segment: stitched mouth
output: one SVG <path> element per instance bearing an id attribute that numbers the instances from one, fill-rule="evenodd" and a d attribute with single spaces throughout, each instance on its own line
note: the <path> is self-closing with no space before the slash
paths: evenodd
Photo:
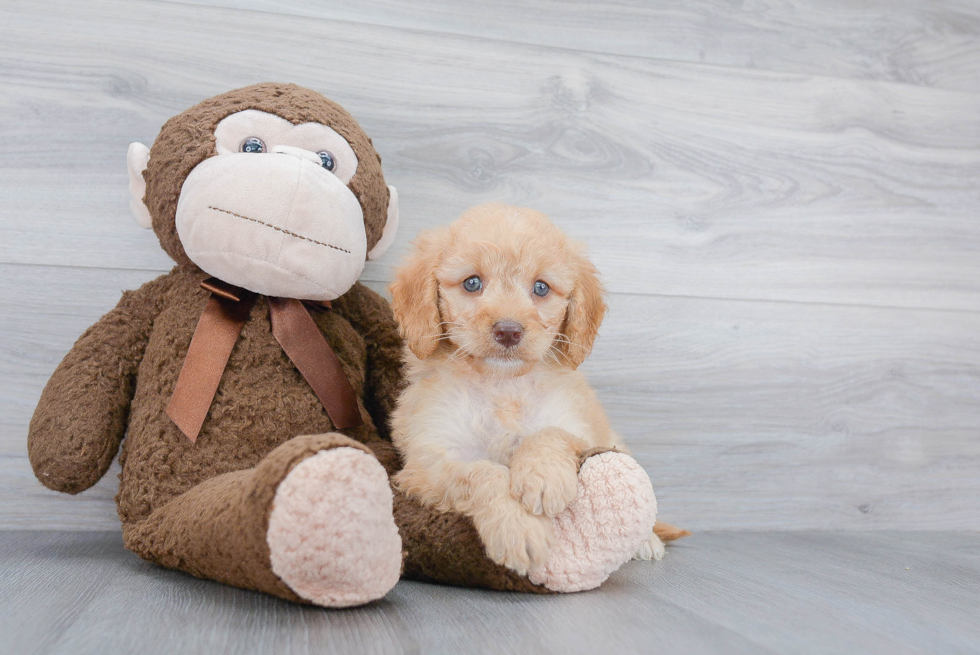
<path id="1" fill-rule="evenodd" d="M 333 249 L 348 254 L 352 254 L 349 250 L 330 244 L 307 237 L 257 219 L 246 216 L 227 210 L 212 206 L 208 206 L 209 209 L 226 214 L 267 227 L 292 237 L 296 238 L 321 246 Z"/>

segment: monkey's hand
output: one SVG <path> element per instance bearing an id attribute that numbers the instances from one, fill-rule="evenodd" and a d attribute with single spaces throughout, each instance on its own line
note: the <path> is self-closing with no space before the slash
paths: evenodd
<path id="1" fill-rule="evenodd" d="M 91 487 L 105 474 L 117 452 L 125 432 L 129 408 L 134 392 L 136 375 L 153 323 L 170 282 L 170 275 L 165 275 L 134 291 L 126 292 L 115 308 L 104 316 L 81 336 L 57 368 L 44 389 L 30 424 L 28 436 L 28 453 L 36 478 L 48 488 L 74 494 Z"/>
<path id="2" fill-rule="evenodd" d="M 333 309 L 347 318 L 364 339 L 367 349 L 368 364 L 365 383 L 364 403 L 383 439 L 389 439 L 388 425 L 398 397 L 403 388 L 403 373 L 402 369 L 403 343 L 390 307 L 385 299 L 361 283 L 356 283 L 348 292 L 333 302 Z"/>

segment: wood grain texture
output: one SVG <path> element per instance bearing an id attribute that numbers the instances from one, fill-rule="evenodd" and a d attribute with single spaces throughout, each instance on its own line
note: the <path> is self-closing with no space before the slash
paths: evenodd
<path id="1" fill-rule="evenodd" d="M 137 229 L 128 216 L 123 156 L 130 140 L 151 141 L 163 120 L 201 99 L 230 88 L 266 79 L 292 80 L 327 93 L 352 110 L 374 137 L 391 181 L 402 190 L 403 230 L 389 257 L 366 270 L 366 279 L 384 282 L 418 229 L 446 222 L 474 203 L 492 199 L 533 206 L 550 214 L 575 237 L 587 240 L 611 290 L 631 293 L 973 310 L 980 308 L 980 212 L 976 183 L 980 175 L 980 95 L 896 84 L 676 63 L 302 17 L 137 0 L 124 3 L 6 3 L 1 11 L 6 33 L 0 45 L 0 103 L 8 145 L 1 153 L 0 262 L 165 270 L 169 265 L 152 236 Z"/>
<path id="2" fill-rule="evenodd" d="M 693 529 L 771 529 L 832 528 L 980 529 L 980 443 L 975 436 L 980 417 L 980 317 L 977 313 L 640 296 L 612 294 L 609 313 L 594 352 L 583 368 L 599 392 L 612 420 L 654 481 L 663 517 Z M 0 363 L 8 374 L 0 383 L 0 455 L 6 455 L 8 493 L 0 497 L 0 528 L 59 527 L 106 529 L 107 525 L 92 514 L 115 521 L 109 492 L 98 492 L 76 516 L 71 508 L 78 498 L 56 498 L 33 480 L 25 457 L 26 427 L 45 381 L 79 334 L 118 301 L 120 290 L 153 278 L 150 272 L 0 265 L 0 274 L 8 283 L 0 292 L 4 339 L 0 344 Z"/>
<path id="3" fill-rule="evenodd" d="M 980 644 L 980 629 L 975 619 L 980 609 L 980 535 L 973 533 L 914 534 L 891 532 L 844 535 L 828 533 L 704 533 L 679 542 L 661 562 L 630 562 L 597 591 L 561 596 L 532 596 L 400 582 L 382 601 L 354 610 L 334 611 L 305 607 L 158 568 L 123 550 L 119 533 L 0 532 L 0 627 L 6 650 L 24 655 L 47 653 L 337 653 L 512 653 L 516 652 L 619 653 L 680 652 L 687 653 L 976 653 Z"/>
<path id="4" fill-rule="evenodd" d="M 130 140 L 151 141 L 164 119 L 214 92 L 265 79 L 291 80 L 322 90 L 349 107 L 375 138 L 391 181 L 401 188 L 403 229 L 391 255 L 365 272 L 365 280 L 380 290 L 417 230 L 447 221 L 474 202 L 493 199 L 537 206 L 588 245 L 612 294 L 612 312 L 588 369 L 614 420 L 655 480 L 664 514 L 693 528 L 977 528 L 980 517 L 977 431 L 980 427 L 980 195 L 980 95 L 917 86 L 661 61 L 405 28 L 145 0 L 85 4 L 54 1 L 46 6 L 14 1 L 0 8 L 5 30 L 0 46 L 0 114 L 6 147 L 0 150 L 0 335 L 0 453 L 9 472 L 1 525 L 88 528 L 112 526 L 111 479 L 90 496 L 56 499 L 31 481 L 23 447 L 27 423 L 44 381 L 79 334 L 130 289 L 171 267 L 152 234 L 136 227 L 128 214 L 124 154 Z M 948 23 L 960 20 L 954 5 L 905 5 L 900 11 L 933 13 Z M 812 15 L 782 34 L 823 29 Z M 759 15 L 778 21 L 779 9 L 760 3 Z M 650 12 L 636 6 L 637 34 Z M 359 5 L 359 11 L 387 11 L 383 4 Z"/>
<path id="5" fill-rule="evenodd" d="M 489 3 L 472 0 L 427 0 L 409 3 L 387 0 L 347 3 L 320 3 L 313 0 L 177 0 L 188 3 L 390 26 L 570 49 L 742 68 L 897 82 L 976 92 L 980 91 L 980 6 L 968 0 L 814 0 L 733 2 L 710 0 L 623 1 L 551 0 L 530 3 L 513 0 Z"/>
<path id="6" fill-rule="evenodd" d="M 0 530 L 34 530 L 119 531 L 120 521 L 114 498 L 118 490 L 118 481 L 121 470 L 118 461 L 114 462 L 104 478 L 93 487 L 78 495 L 73 496 L 46 489 L 35 477 L 25 453 L 17 455 L 0 454 Z M 25 450 L 23 434 L 20 439 L 20 449 Z"/>

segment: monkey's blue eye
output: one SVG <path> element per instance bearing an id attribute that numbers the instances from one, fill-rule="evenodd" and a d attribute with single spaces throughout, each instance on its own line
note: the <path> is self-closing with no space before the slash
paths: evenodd
<path id="1" fill-rule="evenodd" d="M 482 282 L 480 276 L 473 276 L 468 278 L 463 282 L 463 286 L 466 291 L 470 292 L 474 292 L 479 291 L 482 287 Z"/>
<path id="2" fill-rule="evenodd" d="M 542 297 L 546 296 L 550 292 L 550 288 L 548 284 L 544 282 L 539 280 L 534 283 L 533 292 L 536 296 Z"/>
<path id="3" fill-rule="evenodd" d="M 336 165 L 335 160 L 332 154 L 328 151 L 321 151 L 317 153 L 320 158 L 323 168 L 331 172 L 335 170 Z"/>
<path id="4" fill-rule="evenodd" d="M 248 137 L 241 142 L 240 151 L 244 153 L 262 153 L 266 151 L 265 143 L 259 137 Z"/>

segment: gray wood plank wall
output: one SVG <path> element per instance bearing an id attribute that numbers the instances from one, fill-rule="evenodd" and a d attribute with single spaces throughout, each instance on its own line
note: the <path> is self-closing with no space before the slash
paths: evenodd
<path id="1" fill-rule="evenodd" d="M 471 204 L 495 199 L 539 208 L 588 246 L 610 292 L 611 311 L 587 371 L 658 491 L 663 517 L 693 529 L 980 529 L 980 2 L 917 0 L 711 2 L 505 3 L 435 0 L 409 4 L 383 1 L 323 5 L 308 0 L 178 3 L 143 0 L 84 2 L 5 2 L 0 9 L 0 486 L 0 528 L 115 529 L 113 502 L 114 475 L 79 497 L 61 497 L 33 481 L 25 451 L 26 425 L 45 380 L 78 335 L 129 289 L 171 267 L 152 234 L 137 227 L 128 212 L 125 148 L 134 139 L 150 144 L 165 119 L 210 95 L 258 81 L 294 81 L 322 92 L 347 107 L 373 137 L 402 201 L 402 231 L 391 253 L 364 272 L 367 283 L 382 290 L 415 232 L 451 220 Z"/>

